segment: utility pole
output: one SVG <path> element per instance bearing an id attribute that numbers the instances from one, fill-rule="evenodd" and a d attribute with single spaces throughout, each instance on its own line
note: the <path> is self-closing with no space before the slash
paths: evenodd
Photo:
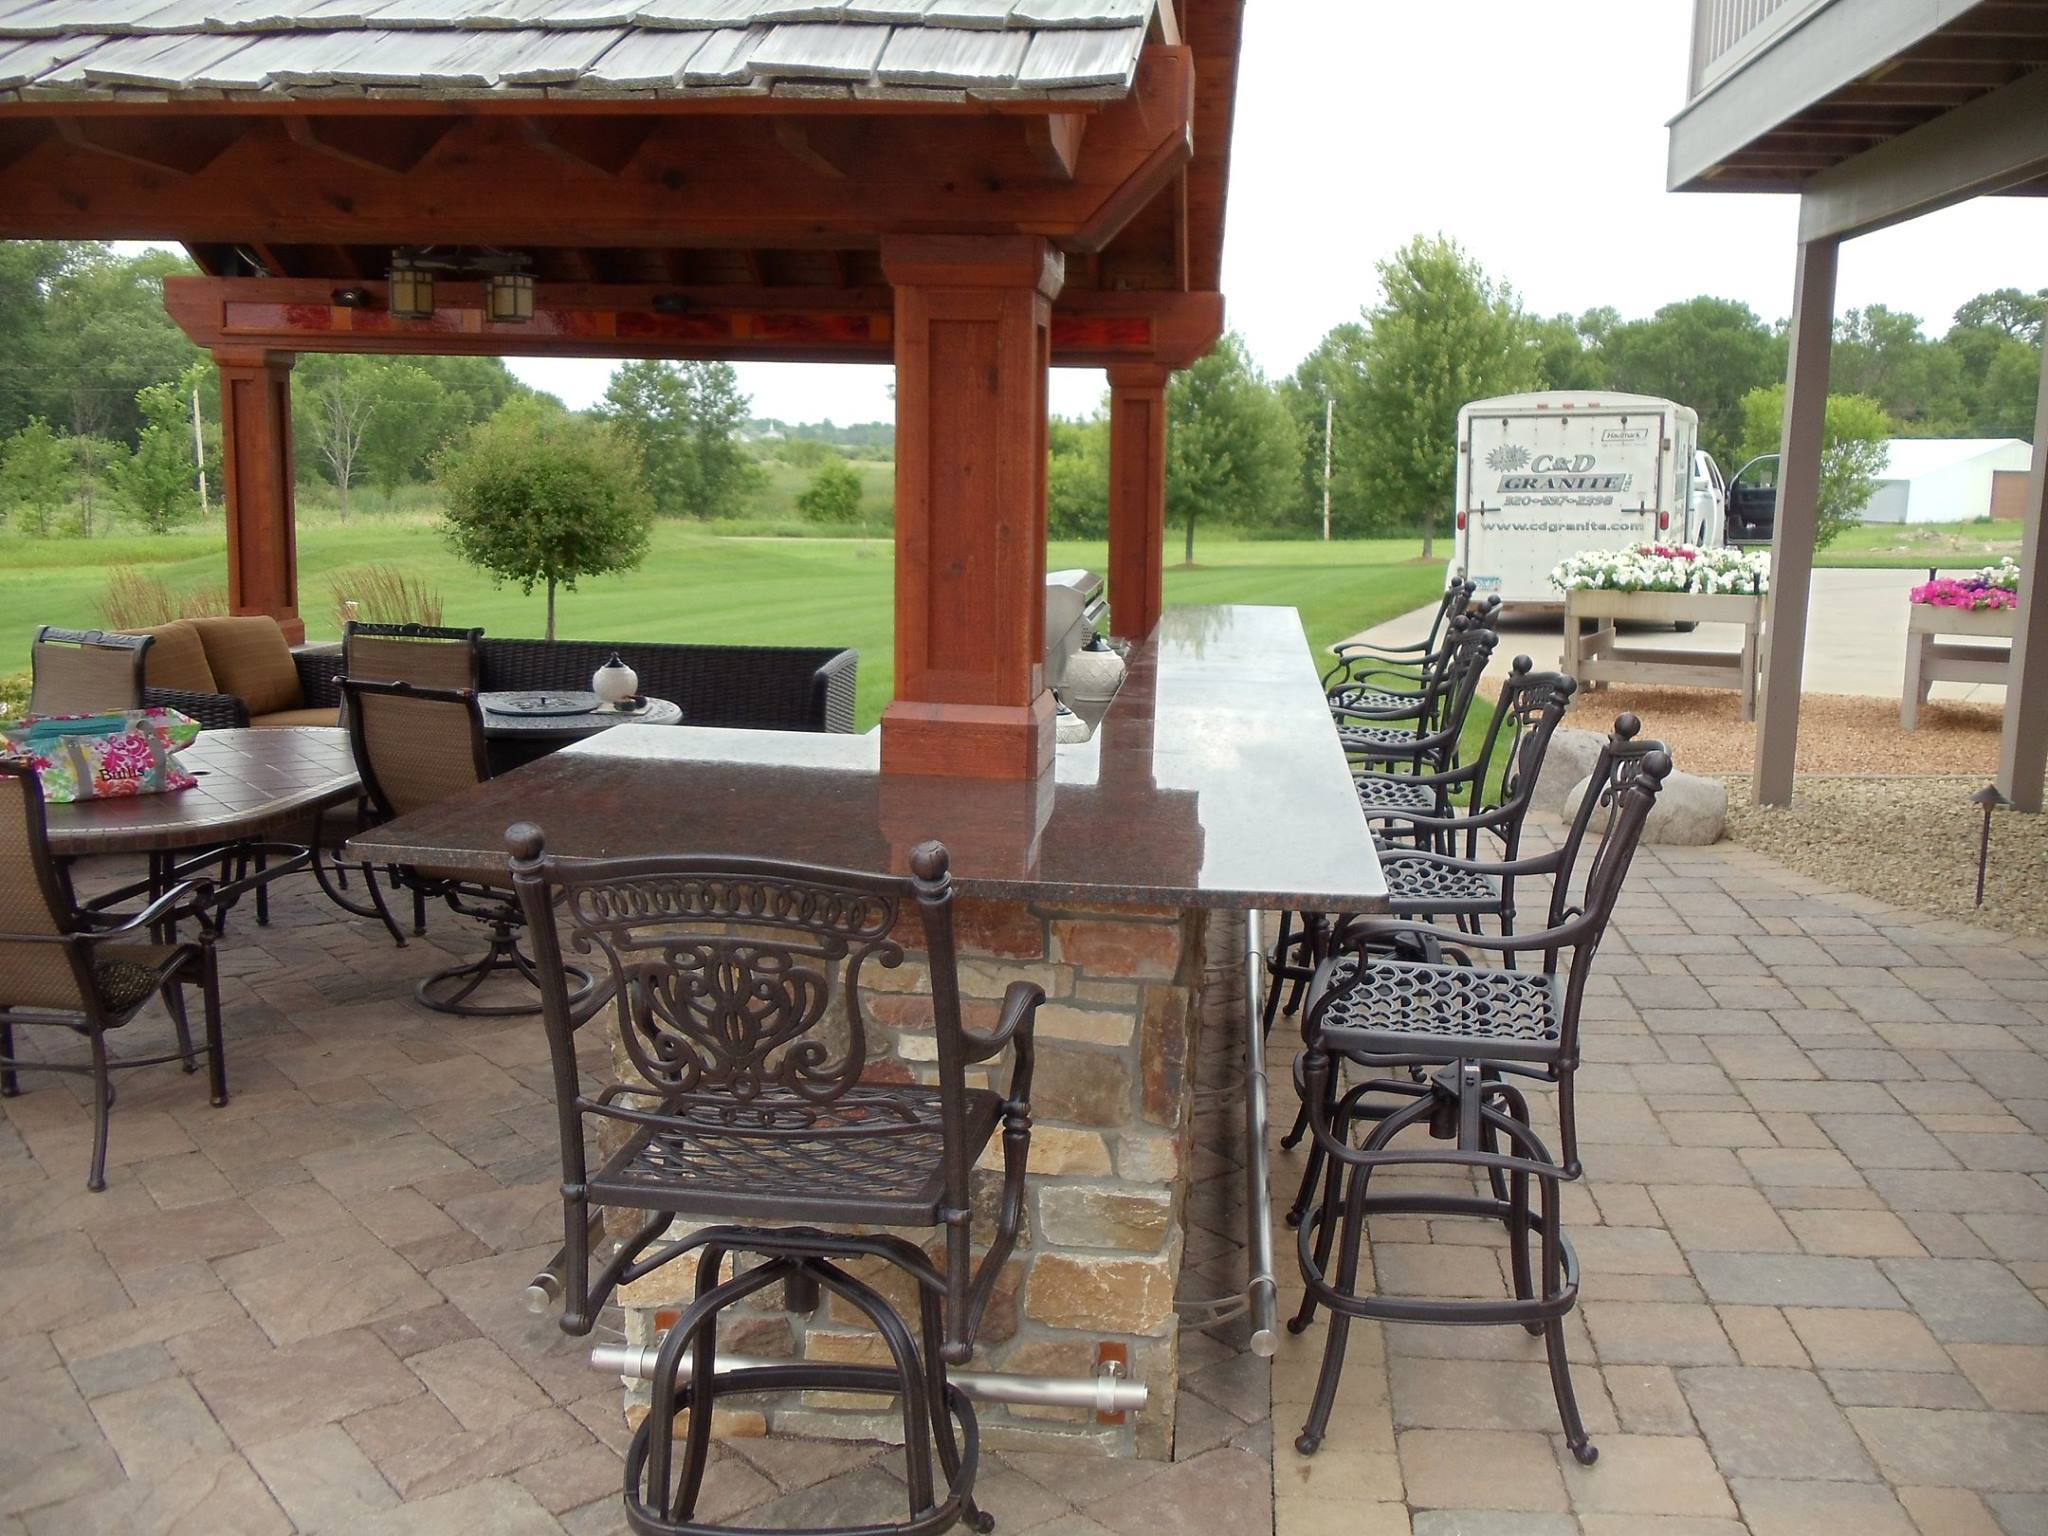
<path id="1" fill-rule="evenodd" d="M 193 439 L 198 488 L 202 506 L 202 518 L 210 518 L 210 508 L 207 479 L 205 468 L 199 392 L 195 385 L 191 395 Z"/>
<path id="2" fill-rule="evenodd" d="M 1331 503 L 1332 447 L 1334 404 L 1333 396 L 1326 393 L 1323 482 L 1322 538 L 1325 543 L 1331 540 Z"/>

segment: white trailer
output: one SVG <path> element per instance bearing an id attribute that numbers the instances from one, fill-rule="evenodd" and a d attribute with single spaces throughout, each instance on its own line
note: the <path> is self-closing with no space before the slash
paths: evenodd
<path id="1" fill-rule="evenodd" d="M 1497 595 L 1508 608 L 1562 608 L 1562 595 L 1549 582 L 1550 572 L 1567 556 L 1590 549 L 1621 548 L 1656 542 L 1715 545 L 1723 541 L 1726 503 L 1717 466 L 1698 447 L 1698 417 L 1692 409 L 1661 398 L 1605 392 L 1561 391 L 1530 393 L 1472 402 L 1459 415 L 1455 558 L 1452 567 L 1476 582 L 1479 596 Z"/>

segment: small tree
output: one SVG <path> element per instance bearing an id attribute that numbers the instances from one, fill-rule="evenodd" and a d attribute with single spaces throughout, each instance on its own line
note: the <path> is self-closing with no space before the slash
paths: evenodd
<path id="1" fill-rule="evenodd" d="M 370 388 L 376 405 L 361 439 L 358 459 L 390 508 L 399 486 L 416 479 L 439 440 L 446 412 L 446 390 L 428 370 L 406 361 L 394 361 L 377 370 Z"/>
<path id="2" fill-rule="evenodd" d="M 122 446 L 112 440 L 87 434 L 66 439 L 70 450 L 77 508 L 76 525 L 80 537 L 93 538 L 99 531 L 99 514 L 103 493 L 108 489 L 115 467 L 125 455 Z"/>
<path id="3" fill-rule="evenodd" d="M 55 531 L 56 514 L 63 507 L 70 485 L 68 445 L 42 417 L 33 417 L 0 446 L 0 503 L 14 507 L 20 527 L 41 538 Z"/>
<path id="4" fill-rule="evenodd" d="M 176 382 L 150 386 L 137 393 L 144 423 L 133 455 L 115 465 L 115 485 L 120 498 L 149 532 L 163 534 L 190 515 L 197 505 L 196 478 L 188 418 L 184 414 L 185 397 Z"/>
<path id="5" fill-rule="evenodd" d="M 349 514 L 351 487 L 363 467 L 361 460 L 365 439 L 378 406 L 374 366 L 362 359 L 342 356 L 318 359 L 305 369 L 301 389 L 295 392 L 299 430 L 306 433 L 337 489 L 339 516 L 344 522 Z"/>
<path id="6" fill-rule="evenodd" d="M 1168 389 L 1167 519 L 1185 525 L 1184 560 L 1193 565 L 1197 521 L 1269 520 L 1297 494 L 1301 444 L 1284 405 L 1247 356 L 1242 340 L 1234 332 L 1225 335 L 1206 357 L 1174 377 Z"/>
<path id="7" fill-rule="evenodd" d="M 844 460 L 833 454 L 819 466 L 806 487 L 796 498 L 797 510 L 809 521 L 824 524 L 845 525 L 861 521 L 862 485 L 859 475 Z"/>
<path id="8" fill-rule="evenodd" d="M 499 581 L 517 581 L 525 594 L 546 583 L 546 639 L 555 639 L 557 586 L 573 589 L 580 578 L 638 567 L 648 550 L 652 510 L 633 445 L 608 425 L 567 415 L 532 401 L 510 402 L 434 462 L 445 504 L 446 534 L 458 554 Z"/>
<path id="9" fill-rule="evenodd" d="M 1876 400 L 1860 395 L 1830 395 L 1826 405 L 1817 507 L 1816 548 L 1826 548 L 1842 531 L 1858 520 L 1887 464 L 1889 439 L 1896 433 L 1896 425 Z M 1744 459 L 1780 451 L 1786 387 L 1781 383 L 1750 391 L 1742 400 Z"/>

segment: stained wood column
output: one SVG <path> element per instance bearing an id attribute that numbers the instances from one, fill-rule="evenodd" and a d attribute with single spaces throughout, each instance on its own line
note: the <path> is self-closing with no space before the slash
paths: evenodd
<path id="1" fill-rule="evenodd" d="M 2039 813 L 2044 808 L 2044 774 L 2048 774 L 2048 541 L 2048 414 L 2048 352 L 2044 352 L 2041 394 L 2037 412 L 2033 457 L 2022 514 L 2023 526 L 2019 602 L 2007 682 L 1998 785 L 2016 809 Z"/>
<path id="2" fill-rule="evenodd" d="M 1166 468 L 1166 390 L 1171 371 L 1161 364 L 1136 364 L 1110 367 L 1109 599 L 1112 634 L 1138 642 L 1149 636 L 1163 611 Z"/>
<path id="3" fill-rule="evenodd" d="M 283 353 L 221 348 L 214 351 L 222 392 L 222 425 L 230 607 L 233 614 L 269 614 L 277 619 L 289 642 L 304 641 L 304 625 L 298 613 L 290 379 L 294 356 Z"/>
<path id="4" fill-rule="evenodd" d="M 895 696 L 882 717 L 882 760 L 884 772 L 984 779 L 1032 779 L 1050 767 L 1054 744 L 1053 702 L 1043 680 L 1048 371 L 1051 303 L 1063 280 L 1063 258 L 1040 237 L 933 237 L 890 238 L 882 247 L 883 270 L 894 287 L 897 388 L 896 487 Z"/>
<path id="5" fill-rule="evenodd" d="M 1791 804 L 1815 546 L 1821 458 L 1828 387 L 1839 242 L 1822 238 L 1800 245 L 1790 335 L 1786 397 L 1766 615 L 1764 674 L 1752 786 L 1753 804 L 1782 807 Z"/>

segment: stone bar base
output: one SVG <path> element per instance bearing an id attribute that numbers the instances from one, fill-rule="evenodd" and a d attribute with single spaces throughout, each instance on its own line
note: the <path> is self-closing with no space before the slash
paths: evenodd
<path id="1" fill-rule="evenodd" d="M 978 1404 L 983 1443 L 992 1448 L 1063 1449 L 1161 1460 L 1171 1455 L 1179 1372 L 1175 1291 L 1182 1263 L 1191 1162 L 1193 1061 L 1210 914 L 1202 910 L 1098 908 L 962 898 L 956 909 L 962 990 L 969 1030 L 993 1028 L 1004 990 L 1017 979 L 1037 982 L 1048 995 L 1037 1021 L 1032 1143 L 1025 1223 L 1007 1273 L 988 1309 L 972 1368 L 1045 1376 L 1089 1376 L 1105 1343 L 1127 1349 L 1130 1375 L 1150 1386 L 1150 1407 L 1120 1423 L 1099 1423 L 1090 1410 Z M 936 1070 L 928 971 L 915 953 L 895 970 L 867 968 L 870 1077 L 930 1080 Z M 720 1333 L 722 1352 L 887 1363 L 879 1338 L 829 1297 L 811 1316 L 768 1310 L 729 1313 Z M 776 1433 L 885 1440 L 900 1439 L 901 1422 L 886 1400 L 818 1394 L 720 1410 L 718 1432 L 726 1437 Z M 695 1271 L 685 1259 L 622 1291 L 628 1344 L 647 1344 L 687 1300 Z M 993 1142 L 978 1173 L 976 1234 L 988 1232 L 1000 1187 L 1000 1146 Z M 884 1290 L 915 1330 L 915 1297 L 898 1272 L 878 1264 L 858 1272 Z M 646 1410 L 647 1388 L 628 1390 L 627 1414 L 636 1425 Z M 998 1090 L 1008 1081 L 1008 1054 L 985 1069 Z"/>

